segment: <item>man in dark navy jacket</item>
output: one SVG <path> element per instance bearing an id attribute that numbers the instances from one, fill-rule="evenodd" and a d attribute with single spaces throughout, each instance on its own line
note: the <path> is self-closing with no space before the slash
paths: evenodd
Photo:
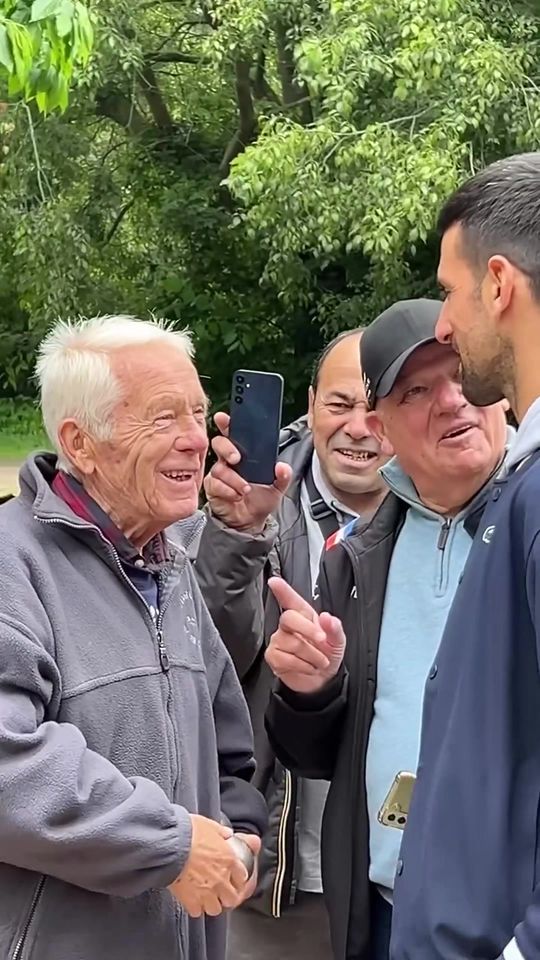
<path id="1" fill-rule="evenodd" d="M 496 482 L 470 554 L 426 689 L 419 771 L 397 871 L 391 956 L 395 960 L 496 960 L 540 960 L 540 152 L 510 158 L 492 165 L 458 190 L 442 210 L 439 224 L 442 240 L 439 280 L 447 296 L 437 327 L 438 340 L 452 342 L 462 359 L 464 393 L 475 405 L 488 405 L 507 396 L 521 426 L 503 472 Z"/>

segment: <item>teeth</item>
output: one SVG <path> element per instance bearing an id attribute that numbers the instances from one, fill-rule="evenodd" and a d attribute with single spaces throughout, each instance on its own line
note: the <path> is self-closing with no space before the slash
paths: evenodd
<path id="1" fill-rule="evenodd" d="M 354 451 L 342 449 L 338 451 L 343 455 L 347 457 L 352 460 L 359 461 L 366 461 L 370 459 L 375 455 L 367 451 Z"/>
<path id="2" fill-rule="evenodd" d="M 164 475 L 168 478 L 176 480 L 185 480 L 191 477 L 190 473 L 175 471 L 165 472 Z"/>

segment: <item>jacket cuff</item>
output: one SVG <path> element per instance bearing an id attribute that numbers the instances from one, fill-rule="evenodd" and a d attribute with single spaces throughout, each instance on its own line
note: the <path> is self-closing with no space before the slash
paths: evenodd
<path id="1" fill-rule="evenodd" d="M 335 701 L 344 693 L 348 680 L 348 675 L 343 663 L 337 674 L 320 690 L 315 693 L 305 694 L 295 692 L 279 681 L 275 690 L 275 694 L 292 709 L 298 712 L 318 712 L 324 709 Z"/>
<path id="2" fill-rule="evenodd" d="M 190 815 L 186 808 L 175 804 L 174 807 L 176 815 L 177 821 L 179 841 L 179 868 L 177 867 L 176 877 L 178 877 L 183 870 L 190 855 L 192 842 L 192 824 Z"/>
<path id="3" fill-rule="evenodd" d="M 208 525 L 214 526 L 216 531 L 246 544 L 254 543 L 263 546 L 268 550 L 274 545 L 278 532 L 278 524 L 273 516 L 269 516 L 266 521 L 263 530 L 257 533 L 249 530 L 238 530 L 225 524 L 217 517 L 213 515 L 209 507 L 206 508 L 207 518 L 207 534 L 208 536 Z"/>

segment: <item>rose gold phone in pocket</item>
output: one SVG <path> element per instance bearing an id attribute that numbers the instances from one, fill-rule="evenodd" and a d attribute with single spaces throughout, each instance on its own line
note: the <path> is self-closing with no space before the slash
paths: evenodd
<path id="1" fill-rule="evenodd" d="M 383 825 L 403 830 L 406 826 L 414 785 L 416 778 L 414 774 L 407 772 L 400 772 L 396 776 L 384 802 L 378 814 L 378 821 Z"/>

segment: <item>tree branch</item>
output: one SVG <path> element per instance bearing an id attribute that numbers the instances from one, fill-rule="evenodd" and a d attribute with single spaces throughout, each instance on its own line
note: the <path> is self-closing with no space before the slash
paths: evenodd
<path id="1" fill-rule="evenodd" d="M 279 22 L 275 27 L 278 71 L 280 77 L 283 101 L 285 105 L 290 108 L 296 105 L 300 105 L 300 111 L 302 122 L 307 125 L 313 122 L 313 116 L 308 88 L 297 81 L 293 54 L 285 24 Z"/>
<path id="2" fill-rule="evenodd" d="M 104 238 L 103 245 L 109 244 L 123 220 L 126 215 L 133 206 L 136 200 L 132 199 L 121 208 Z"/>
<path id="3" fill-rule="evenodd" d="M 223 178 L 227 177 L 233 160 L 254 140 L 257 132 L 257 119 L 252 98 L 250 76 L 250 63 L 240 60 L 235 63 L 235 81 L 236 93 L 239 115 L 239 125 L 237 130 L 227 146 L 220 165 L 220 173 Z"/>
<path id="4" fill-rule="evenodd" d="M 148 63 L 142 70 L 140 74 L 140 79 L 142 91 L 146 99 L 156 125 L 160 130 L 172 128 L 173 124 L 171 115 L 159 88 L 155 74 L 151 66 Z"/>
<path id="5" fill-rule="evenodd" d="M 256 99 L 263 100 L 267 100 L 275 103 L 280 104 L 279 98 L 267 82 L 265 69 L 266 61 L 265 53 L 262 49 L 258 55 L 253 80 L 253 93 Z"/>
<path id="6" fill-rule="evenodd" d="M 148 61 L 152 63 L 180 63 L 197 65 L 205 62 L 203 58 L 199 56 L 175 51 L 157 51 L 148 55 Z"/>
<path id="7" fill-rule="evenodd" d="M 140 136 L 147 128 L 146 122 L 133 103 L 125 94 L 111 87 L 105 87 L 97 91 L 96 100 L 96 112 L 98 116 L 107 117 L 122 127 L 132 136 Z"/>

